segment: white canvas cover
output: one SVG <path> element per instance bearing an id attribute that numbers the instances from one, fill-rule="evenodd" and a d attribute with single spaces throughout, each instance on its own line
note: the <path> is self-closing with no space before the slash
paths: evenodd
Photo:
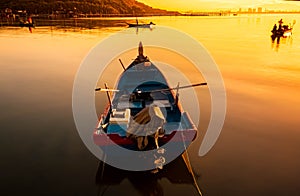
<path id="1" fill-rule="evenodd" d="M 157 141 L 158 137 L 164 136 L 163 135 L 164 131 L 163 130 L 163 126 L 165 122 L 165 118 L 160 108 L 152 105 L 143 109 L 137 114 L 136 114 L 133 118 L 131 117 L 127 130 L 127 137 L 131 138 L 136 140 L 137 144 L 139 150 L 143 150 L 148 144 L 148 137 L 153 137 L 155 140 L 156 146 L 158 149 L 158 143 Z"/>

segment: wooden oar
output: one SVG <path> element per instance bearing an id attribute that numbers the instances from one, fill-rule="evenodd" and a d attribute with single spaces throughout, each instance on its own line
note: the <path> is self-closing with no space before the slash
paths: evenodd
<path id="1" fill-rule="evenodd" d="M 112 89 L 100 88 L 96 88 L 95 91 L 108 92 L 118 92 L 120 91 L 116 89 Z"/>
<path id="2" fill-rule="evenodd" d="M 207 85 L 207 83 L 197 83 L 199 84 L 195 84 L 183 86 L 179 86 L 172 88 L 159 89 L 150 91 L 142 91 L 145 92 L 151 93 L 154 92 L 159 92 L 164 91 L 177 90 L 187 88 L 195 87 L 200 86 Z"/>
<path id="3" fill-rule="evenodd" d="M 164 91 L 177 90 L 187 88 L 195 87 L 200 86 L 207 85 L 207 83 L 197 83 L 199 84 L 194 84 L 183 86 L 177 86 L 173 88 L 157 89 L 158 90 L 146 91 L 139 91 L 139 93 L 146 93 L 159 92 Z M 121 90 L 115 89 L 100 88 L 96 88 L 95 91 L 110 92 L 118 92 Z"/>

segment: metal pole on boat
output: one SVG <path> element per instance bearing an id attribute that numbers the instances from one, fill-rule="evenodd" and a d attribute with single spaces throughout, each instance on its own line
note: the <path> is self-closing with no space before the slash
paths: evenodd
<path id="1" fill-rule="evenodd" d="M 106 92 L 108 99 L 110 107 L 109 112 L 112 113 L 112 105 L 111 98 L 109 92 L 110 91 L 106 91 Z M 108 86 L 107 83 L 104 83 L 106 89 L 108 90 Z"/>
<path id="2" fill-rule="evenodd" d="M 125 72 L 125 70 L 126 70 L 124 65 L 121 60 L 120 58 L 119 61 L 121 64 Z"/>

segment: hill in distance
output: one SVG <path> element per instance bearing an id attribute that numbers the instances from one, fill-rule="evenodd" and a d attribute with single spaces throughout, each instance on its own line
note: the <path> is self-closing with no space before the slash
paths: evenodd
<path id="1" fill-rule="evenodd" d="M 67 12 L 71 11 L 75 12 L 79 14 L 101 14 L 132 15 L 140 16 L 145 15 L 179 15 L 179 12 L 172 12 L 164 10 L 153 8 L 149 6 L 139 2 L 135 0 L 71 0 L 10 0 L 0 0 L 0 11 L 8 8 L 12 9 L 14 12 L 18 10 L 25 10 L 31 14 L 50 14 L 56 12 Z"/>

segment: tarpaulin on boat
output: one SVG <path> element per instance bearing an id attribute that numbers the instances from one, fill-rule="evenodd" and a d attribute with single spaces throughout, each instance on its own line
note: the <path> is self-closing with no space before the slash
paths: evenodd
<path id="1" fill-rule="evenodd" d="M 137 114 L 132 118 L 130 120 L 127 130 L 127 137 L 136 140 L 137 144 L 139 150 L 142 150 L 146 148 L 148 144 L 148 137 L 152 137 L 155 139 L 156 147 L 158 147 L 157 141 L 158 137 L 163 136 L 164 133 L 163 126 L 165 122 L 165 118 L 160 108 L 156 106 L 150 106 L 143 109 Z"/>

